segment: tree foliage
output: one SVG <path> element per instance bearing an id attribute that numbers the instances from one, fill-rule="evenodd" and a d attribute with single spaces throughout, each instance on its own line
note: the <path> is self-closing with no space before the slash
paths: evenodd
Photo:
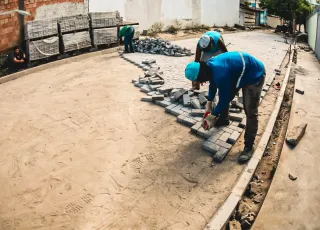
<path id="1" fill-rule="evenodd" d="M 312 9 L 310 3 L 306 0 L 261 0 L 261 7 L 265 9 L 268 9 L 268 13 L 279 16 L 284 19 L 292 21 L 296 16 L 302 16 L 306 17 L 310 12 Z"/>

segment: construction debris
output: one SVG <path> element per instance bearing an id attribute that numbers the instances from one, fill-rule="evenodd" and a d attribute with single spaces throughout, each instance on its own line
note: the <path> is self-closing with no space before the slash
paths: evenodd
<path id="1" fill-rule="evenodd" d="M 290 173 L 288 176 L 290 180 L 295 181 L 297 178 L 298 177 Z"/>
<path id="2" fill-rule="evenodd" d="M 308 124 L 305 123 L 298 126 L 293 127 L 288 133 L 287 137 L 286 138 L 286 142 L 292 146 L 295 147 L 300 141 L 305 133 L 306 129 Z"/>
<path id="3" fill-rule="evenodd" d="M 171 42 L 161 39 L 149 38 L 147 38 L 143 40 L 139 40 L 135 42 L 135 48 L 137 52 L 144 53 L 159 54 L 169 56 L 181 57 L 188 56 L 192 56 L 193 54 L 190 49 L 179 47 L 181 46 L 171 44 Z"/>
<path id="4" fill-rule="evenodd" d="M 300 93 L 298 94 L 304 95 L 304 91 L 302 90 L 296 89 L 296 93 Z"/>

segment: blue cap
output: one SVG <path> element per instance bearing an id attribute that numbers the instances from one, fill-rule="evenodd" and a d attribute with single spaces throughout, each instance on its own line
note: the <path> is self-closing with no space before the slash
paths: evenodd
<path id="1" fill-rule="evenodd" d="M 185 73 L 186 78 L 192 81 L 195 81 L 197 78 L 200 71 L 200 63 L 196 62 L 192 62 L 190 63 L 186 66 Z"/>

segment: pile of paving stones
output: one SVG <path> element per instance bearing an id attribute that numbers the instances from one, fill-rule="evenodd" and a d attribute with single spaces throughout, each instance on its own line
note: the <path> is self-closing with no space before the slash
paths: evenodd
<path id="1" fill-rule="evenodd" d="M 188 56 L 192 56 L 193 54 L 190 49 L 179 47 L 181 46 L 171 44 L 170 42 L 162 39 L 148 38 L 147 38 L 143 40 L 139 40 L 135 42 L 136 51 L 142 53 L 159 54 L 168 56 L 181 57 Z"/>
<path id="2" fill-rule="evenodd" d="M 213 128 L 208 131 L 204 130 L 201 125 L 205 111 L 205 106 L 207 102 L 208 92 L 203 90 L 189 90 L 182 88 L 175 88 L 165 85 L 165 79 L 162 77 L 163 73 L 157 65 L 155 60 L 146 60 L 141 63 L 137 63 L 131 60 L 124 55 L 120 56 L 130 62 L 145 70 L 144 76 L 141 76 L 137 79 L 133 79 L 132 83 L 147 95 L 141 98 L 142 101 L 154 103 L 165 108 L 165 111 L 177 117 L 178 122 L 191 128 L 192 132 L 206 139 L 203 145 L 203 148 L 213 154 L 214 161 L 221 163 L 231 148 L 233 144 L 235 144 L 246 125 L 245 115 L 242 110 L 238 108 L 241 100 L 241 96 L 239 97 L 231 103 L 230 112 L 230 125 L 226 127 Z"/>

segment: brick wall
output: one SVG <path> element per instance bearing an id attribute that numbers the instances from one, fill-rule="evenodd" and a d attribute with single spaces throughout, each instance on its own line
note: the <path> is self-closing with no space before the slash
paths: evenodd
<path id="1" fill-rule="evenodd" d="M 0 52 L 9 48 L 7 47 L 12 47 L 19 44 L 20 37 L 19 33 L 20 29 L 17 13 L 13 13 L 11 14 L 4 15 L 0 16 Z M 0 0 L 0 12 L 10 11 L 18 8 L 18 0 Z"/>
<path id="2" fill-rule="evenodd" d="M 86 13 L 87 11 L 87 6 L 83 3 L 88 1 L 84 0 L 24 0 L 24 4 L 25 10 L 31 14 L 31 16 L 24 17 L 25 23 L 32 20 L 38 20 L 53 17 L 65 16 Z M 20 27 L 17 13 L 12 13 L 12 14 L 0 16 L 0 52 L 7 50 L 19 44 L 20 44 Z M 18 9 L 18 0 L 0 0 L 0 12 L 10 11 L 11 10 Z"/>

